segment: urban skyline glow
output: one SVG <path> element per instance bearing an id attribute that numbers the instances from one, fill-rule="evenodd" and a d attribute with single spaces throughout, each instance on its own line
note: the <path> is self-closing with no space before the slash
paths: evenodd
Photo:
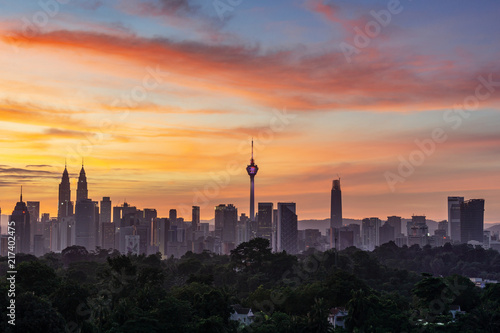
<path id="1" fill-rule="evenodd" d="M 246 1 L 219 13 L 210 1 L 187 0 L 172 2 L 157 0 L 125 1 L 45 1 L 53 7 L 40 6 L 39 2 L 0 2 L 0 206 L 4 215 L 10 214 L 19 197 L 19 186 L 23 184 L 24 200 L 41 201 L 41 211 L 57 216 L 57 193 L 66 158 L 74 199 L 76 195 L 76 181 L 84 157 L 90 198 L 97 201 L 108 195 L 116 206 L 126 201 L 142 208 L 156 208 L 160 216 L 166 216 L 172 207 L 190 219 L 182 207 L 201 206 L 201 219 L 212 219 L 214 206 L 230 202 L 249 215 L 247 166 L 252 136 L 255 140 L 255 157 L 261 169 L 255 180 L 255 202 L 296 202 L 299 219 L 323 219 L 329 217 L 331 183 L 338 173 L 342 178 L 343 218 L 425 215 L 434 221 L 447 219 L 447 196 L 486 199 L 485 223 L 500 222 L 500 132 L 500 81 L 499 2 L 413 1 L 394 2 L 302 0 Z"/>

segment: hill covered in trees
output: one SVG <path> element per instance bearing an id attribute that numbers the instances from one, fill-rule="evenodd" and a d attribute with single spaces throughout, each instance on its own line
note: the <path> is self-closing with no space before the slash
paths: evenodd
<path id="1" fill-rule="evenodd" d="M 161 255 L 141 256 L 126 256 L 100 249 L 90 253 L 78 246 L 69 247 L 60 254 L 51 253 L 39 258 L 23 254 L 17 255 L 16 308 L 16 330 L 7 324 L 6 309 L 8 305 L 7 257 L 0 258 L 0 304 L 3 314 L 0 320 L 0 332 L 105 332 L 109 333 L 136 332 L 333 332 L 327 321 L 330 308 L 345 307 L 348 311 L 345 330 L 337 328 L 336 332 L 500 332 L 500 284 L 489 284 L 484 290 L 475 286 L 468 277 L 479 277 L 500 280 L 500 253 L 467 245 L 420 248 L 416 246 L 399 248 L 393 243 L 384 244 L 371 253 L 351 247 L 338 253 L 309 251 L 297 256 L 281 253 L 271 253 L 268 241 L 258 238 L 237 247 L 228 257 L 207 252 L 196 254 L 189 252 L 180 259 L 161 260 Z M 234 303 L 251 308 L 256 317 L 253 324 L 244 326 L 230 319 Z M 459 307 L 463 312 L 454 319 L 449 311 Z"/>

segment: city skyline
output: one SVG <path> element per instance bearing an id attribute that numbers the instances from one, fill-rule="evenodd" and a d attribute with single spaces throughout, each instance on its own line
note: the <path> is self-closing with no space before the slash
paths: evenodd
<path id="1" fill-rule="evenodd" d="M 207 212 L 205 215 L 198 205 L 191 205 L 183 204 L 181 205 L 182 209 L 177 208 L 168 206 L 158 209 L 159 207 L 136 204 L 137 202 L 124 199 L 123 201 L 117 200 L 116 201 L 112 198 L 108 196 L 97 196 L 94 202 L 98 203 L 99 200 L 102 204 L 103 200 L 111 200 L 112 204 L 109 209 L 125 204 L 133 204 L 146 210 L 149 209 L 155 209 L 155 211 L 160 211 L 157 216 L 171 217 L 173 211 L 181 217 L 189 221 L 189 218 L 192 217 L 192 207 L 198 207 L 198 217 L 200 221 L 214 221 L 213 208 L 222 205 L 228 204 L 240 207 L 239 205 L 226 201 L 220 201 L 219 204 L 213 206 L 203 206 Z M 82 164 L 79 175 L 76 179 L 75 184 L 77 187 L 80 183 L 83 199 L 87 199 L 88 194 L 86 172 Z M 68 175 L 67 167 L 65 166 L 62 176 L 62 180 L 59 186 L 59 200 L 63 197 L 68 195 L 71 196 L 71 190 L 66 189 L 68 178 L 71 182 L 72 177 Z M 330 215 L 332 214 L 333 194 L 338 188 L 338 193 L 340 193 L 340 179 L 334 179 L 329 182 L 334 184 L 329 195 L 328 209 Z M 443 208 L 448 215 L 444 218 L 436 218 L 432 217 L 429 219 L 436 221 L 444 220 L 449 221 L 450 217 L 450 199 L 461 198 L 463 203 L 463 197 L 449 196 L 445 198 L 448 202 L 448 207 Z M 361 221 L 369 216 L 380 218 L 384 221 L 386 216 L 388 217 L 392 216 L 387 214 L 378 216 L 368 214 L 360 218 L 348 216 L 343 216 L 343 219 L 352 219 Z M 37 204 L 43 208 L 38 208 L 41 213 L 47 213 L 54 218 L 59 217 L 58 214 L 49 213 L 50 209 L 45 209 L 38 199 Z M 410 219 L 414 216 L 423 215 L 427 214 L 408 213 L 406 214 L 391 214 L 394 215 L 398 215 L 404 218 Z M 321 218 L 302 218 L 299 220 L 321 220 L 332 219 L 328 216 Z M 79 200 L 75 200 L 73 201 L 69 201 L 69 206 L 74 207 Z M 277 198 L 270 203 L 277 203 L 284 200 Z M 490 222 L 484 219 L 484 223 L 493 225 L 497 221 Z M 260 205 L 265 202 L 258 199 L 255 202 Z M 29 202 L 35 200 L 37 198 L 29 198 L 31 199 L 24 202 Z M 61 197 L 61 188 L 63 188 L 64 195 Z M 6 225 L 6 220 L 2 220 L 2 228 L 5 223 Z M 335 194 L 339 199 L 335 199 L 340 201 L 340 195 Z M 76 193 L 78 192 L 78 188 L 72 190 Z M 61 203 L 60 201 L 59 204 L 56 208 L 56 213 L 58 208 Z M 342 211 L 342 205 L 340 202 L 340 211 Z M 8 214 L 2 214 L 7 218 Z M 242 213 L 249 213 L 243 210 Z M 485 210 L 485 217 L 488 210 Z M 484 201 L 484 198 L 479 199 Z M 183 209 L 187 209 L 188 207 L 189 211 Z M 1 211 L 1 205 L 0 207 L 0 213 Z M 248 202 L 248 197 L 246 199 Z"/>
<path id="2" fill-rule="evenodd" d="M 16 204 L 19 184 L 24 186 L 26 199 L 41 201 L 41 210 L 57 217 L 58 189 L 66 159 L 73 191 L 81 162 L 84 157 L 91 199 L 109 197 L 117 204 L 126 200 L 140 207 L 155 207 L 163 217 L 174 207 L 188 219 L 191 205 L 200 206 L 202 220 L 211 219 L 211 210 L 220 203 L 231 203 L 249 215 L 248 176 L 245 171 L 250 153 L 251 137 L 255 139 L 255 158 L 261 168 L 255 180 L 255 202 L 296 202 L 300 219 L 324 219 L 330 216 L 330 186 L 336 174 L 342 175 L 342 215 L 347 218 L 424 215 L 435 220 L 447 220 L 447 196 L 486 199 L 485 223 L 500 223 L 499 125 L 500 79 L 498 2 L 489 0 L 480 4 L 442 0 L 439 4 L 410 1 L 374 3 L 364 0 L 338 2 L 318 0 L 291 1 L 244 1 L 220 13 L 210 1 L 184 0 L 177 7 L 160 0 L 88 2 L 78 0 L 45 8 L 37 2 L 12 2 L 1 7 L 0 42 L 0 139 L 3 143 L 0 152 L 0 206 L 5 215 Z"/>

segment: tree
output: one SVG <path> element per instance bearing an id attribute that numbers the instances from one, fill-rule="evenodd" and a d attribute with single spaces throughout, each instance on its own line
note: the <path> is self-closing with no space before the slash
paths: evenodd
<path id="1" fill-rule="evenodd" d="M 329 310 L 325 303 L 324 298 L 316 299 L 315 298 L 315 302 L 311 310 L 307 315 L 308 319 L 308 332 L 317 333 L 327 333 L 332 332 L 333 327 L 331 325 L 328 320 Z"/>
<path id="2" fill-rule="evenodd" d="M 66 266 L 72 263 L 79 261 L 84 261 L 88 259 L 89 255 L 89 254 L 85 247 L 76 245 L 74 245 L 64 249 L 61 253 L 63 262 Z"/>
<path id="3" fill-rule="evenodd" d="M 363 290 L 352 291 L 352 299 L 348 302 L 347 307 L 348 314 L 346 322 L 347 328 L 351 331 L 357 328 L 360 332 L 364 332 L 367 326 L 367 322 L 370 315 L 371 305 L 370 305 L 367 292 Z"/>
<path id="4" fill-rule="evenodd" d="M 16 299 L 16 331 L 26 333 L 37 333 L 42 332 L 61 333 L 65 333 L 65 322 L 61 315 L 52 307 L 50 303 L 31 292 L 20 294 Z"/>
<path id="5" fill-rule="evenodd" d="M 50 267 L 38 261 L 27 261 L 18 265 L 17 272 L 18 272 L 16 281 L 22 290 L 35 292 L 34 293 L 39 296 L 47 296 L 55 290 L 58 284 L 58 278 L 54 270 Z"/>
<path id="6" fill-rule="evenodd" d="M 237 248 L 231 251 L 231 261 L 243 269 L 249 270 L 252 272 L 256 272 L 261 267 L 264 260 L 271 255 L 271 251 L 270 244 L 269 240 L 262 238 L 254 238 L 248 242 L 244 242 L 240 244 Z"/>

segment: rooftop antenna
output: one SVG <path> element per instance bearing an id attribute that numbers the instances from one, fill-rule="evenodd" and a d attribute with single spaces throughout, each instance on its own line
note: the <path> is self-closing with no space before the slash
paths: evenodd
<path id="1" fill-rule="evenodd" d="M 22 186 L 21 184 L 21 189 L 20 198 L 20 202 L 24 201 L 22 199 Z"/>

